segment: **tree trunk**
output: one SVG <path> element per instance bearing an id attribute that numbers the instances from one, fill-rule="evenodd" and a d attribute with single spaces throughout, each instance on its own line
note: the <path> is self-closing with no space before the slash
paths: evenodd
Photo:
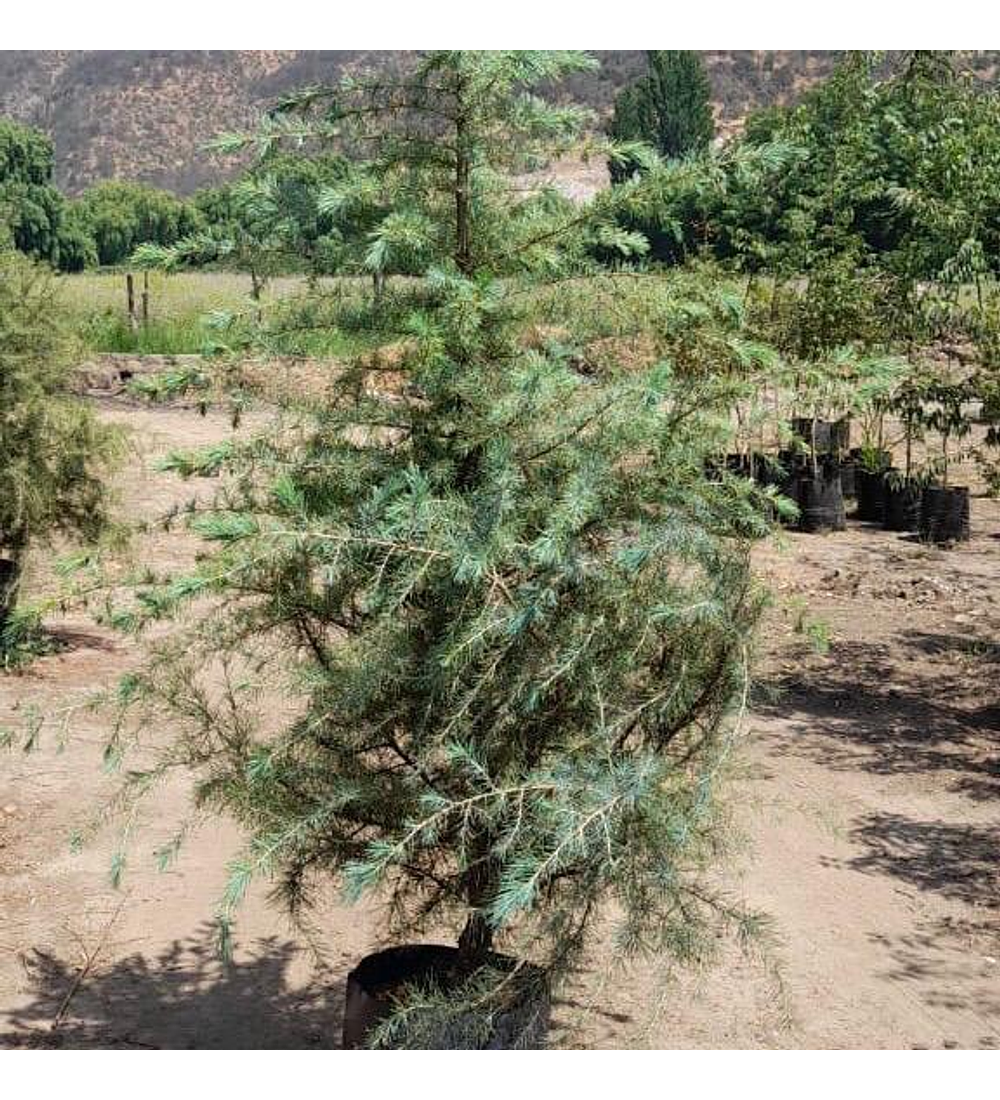
<path id="1" fill-rule="evenodd" d="M 458 269 L 463 275 L 471 274 L 473 267 L 471 243 L 471 161 L 468 137 L 468 121 L 465 113 L 464 94 L 464 83 L 459 79 L 456 95 L 458 107 L 455 124 L 455 143 L 456 149 L 455 172 L 455 198 L 456 232 L 455 262 Z"/>
<path id="2" fill-rule="evenodd" d="M 496 886 L 494 866 L 486 857 L 476 862 L 467 874 L 466 893 L 470 909 L 466 922 L 458 941 L 458 950 L 463 963 L 472 967 L 485 962 L 493 947 L 493 931 L 481 910 L 489 901 Z M 484 843 L 481 847 L 484 854 L 488 851 L 488 845 Z"/>
<path id="3" fill-rule="evenodd" d="M 373 290 L 373 300 L 376 308 L 381 306 L 385 284 L 385 274 L 381 271 L 376 271 L 372 273 Z"/>

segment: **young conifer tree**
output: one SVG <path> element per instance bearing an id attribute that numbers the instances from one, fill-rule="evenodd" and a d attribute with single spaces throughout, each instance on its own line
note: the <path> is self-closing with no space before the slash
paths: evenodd
<path id="1" fill-rule="evenodd" d="M 355 898 L 372 891 L 384 900 L 390 930 L 399 936 L 451 925 L 470 973 L 484 975 L 494 948 L 533 962 L 546 982 L 556 982 L 581 960 L 597 919 L 612 914 L 622 952 L 669 950 L 688 960 L 708 951 L 715 918 L 733 913 L 703 880 L 721 842 L 715 784 L 732 741 L 731 708 L 745 696 L 750 637 L 761 602 L 749 568 L 750 543 L 768 529 L 750 482 L 705 476 L 705 461 L 728 418 L 729 382 L 680 365 L 698 360 L 699 309 L 646 307 L 646 329 L 678 355 L 649 367 L 588 369 L 572 339 L 525 339 L 532 303 L 552 274 L 589 286 L 580 241 L 607 229 L 619 203 L 643 198 L 637 183 L 580 210 L 526 190 L 518 175 L 578 138 L 581 112 L 545 102 L 536 89 L 591 61 L 575 52 L 430 53 L 402 80 L 363 80 L 289 101 L 269 123 L 264 141 L 330 137 L 370 143 L 372 171 L 393 202 L 369 239 L 374 263 L 397 246 L 423 257 L 424 275 L 406 284 L 411 316 L 390 364 L 362 356 L 338 377 L 308 423 L 232 450 L 225 461 L 231 477 L 217 507 L 192 520 L 206 551 L 194 573 L 146 590 L 117 620 L 133 628 L 204 596 L 199 617 L 121 684 L 121 700 L 136 707 L 137 724 L 117 727 L 112 759 L 160 713 L 180 729 L 155 767 L 129 775 L 137 792 L 178 763 L 195 769 L 201 806 L 235 816 L 248 832 L 218 915 L 224 932 L 251 879 L 266 876 L 295 913 L 335 881 Z M 275 728 L 255 721 L 260 695 L 291 697 L 296 713 Z M 392 1042 L 433 1044 L 413 1016 Z M 479 1008 L 498 995 L 499 981 L 474 995 Z M 469 1004 L 454 992 L 435 1012 Z M 641 247 L 635 236 L 617 236 L 621 248 Z"/>

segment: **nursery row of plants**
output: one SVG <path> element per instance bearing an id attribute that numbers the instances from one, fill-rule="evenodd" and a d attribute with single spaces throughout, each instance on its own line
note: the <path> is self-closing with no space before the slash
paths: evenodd
<path id="1" fill-rule="evenodd" d="M 797 506 L 790 520 L 803 532 L 819 533 L 846 529 L 848 503 L 855 503 L 854 519 L 881 524 L 887 531 L 919 533 L 923 540 L 946 545 L 970 539 L 970 489 L 966 486 L 946 485 L 929 474 L 909 475 L 892 465 L 892 453 L 884 450 L 868 451 L 858 447 L 843 451 L 801 449 L 769 454 L 728 454 L 725 469 L 765 485 L 774 485 Z M 839 425 L 821 424 L 826 431 Z"/>
<path id="2" fill-rule="evenodd" d="M 886 530 L 918 533 L 922 539 L 943 545 L 969 540 L 970 534 L 970 487 L 952 484 L 951 473 L 960 457 L 988 468 L 993 445 L 984 426 L 979 445 L 955 452 L 983 419 L 977 386 L 969 381 L 947 384 L 922 376 L 922 368 L 901 361 L 881 375 L 879 387 L 863 389 L 863 400 L 852 403 L 862 428 L 862 445 L 851 447 L 852 421 L 850 417 L 832 421 L 809 415 L 779 422 L 771 436 L 787 432 L 784 447 L 756 449 L 750 440 L 745 451 L 727 454 L 724 469 L 776 489 L 795 503 L 796 513 L 787 519 L 805 532 L 837 531 L 846 528 L 847 502 L 856 502 L 855 519 L 884 525 Z M 713 472 L 724 468 L 715 462 Z"/>

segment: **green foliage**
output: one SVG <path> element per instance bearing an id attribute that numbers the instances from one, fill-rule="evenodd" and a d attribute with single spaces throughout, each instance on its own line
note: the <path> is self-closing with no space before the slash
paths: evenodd
<path id="1" fill-rule="evenodd" d="M 75 203 L 67 206 L 59 234 L 59 248 L 58 265 L 61 272 L 76 273 L 98 266 L 99 262 L 98 250 L 90 225 Z"/>
<path id="2" fill-rule="evenodd" d="M 67 224 L 65 201 L 52 182 L 54 161 L 51 141 L 40 131 L 0 118 L 0 249 L 4 243 L 34 258 L 59 266 L 64 249 L 68 269 L 74 269 L 86 247 L 79 235 L 79 227 L 74 223 Z"/>
<path id="3" fill-rule="evenodd" d="M 324 199 L 333 188 L 342 187 L 355 169 L 341 156 L 286 156 L 279 149 L 234 183 L 200 191 L 192 200 L 200 221 L 196 228 L 167 242 L 149 241 L 134 251 L 133 260 L 138 266 L 172 270 L 210 265 L 231 267 L 251 273 L 251 296 L 258 302 L 269 279 L 286 271 L 305 271 L 314 276 L 346 271 L 344 227 L 337 224 Z M 345 229 L 347 233 L 358 231 L 356 222 Z"/>
<path id="4" fill-rule="evenodd" d="M 24 556 L 31 546 L 47 544 L 57 533 L 95 539 L 108 525 L 107 494 L 101 475 L 103 465 L 120 453 L 119 433 L 100 425 L 89 409 L 67 392 L 69 343 L 52 279 L 45 269 L 14 253 L 0 255 L 0 512 L 0 628 L 14 609 Z"/>
<path id="5" fill-rule="evenodd" d="M 199 354 L 211 349 L 214 337 L 200 317 L 189 317 L 154 319 L 138 327 L 130 324 L 122 312 L 107 312 L 89 315 L 76 326 L 77 335 L 87 348 L 95 352 L 160 355 Z"/>
<path id="6" fill-rule="evenodd" d="M 647 51 L 647 71 L 641 79 L 619 92 L 608 131 L 615 143 L 608 164 L 612 183 L 620 184 L 655 167 L 649 156 L 650 149 L 666 160 L 707 153 L 714 133 L 710 86 L 701 56 L 695 51 Z M 675 177 L 670 195 L 661 195 L 644 216 L 626 221 L 624 229 L 643 234 L 649 245 L 640 251 L 664 262 L 684 260 L 706 219 L 705 195 L 717 182 L 710 159 L 699 173 L 689 173 L 687 180 Z M 602 241 L 598 241 L 598 255 L 609 258 Z"/>
<path id="7" fill-rule="evenodd" d="M 166 247 L 202 228 L 202 215 L 196 206 L 161 190 L 137 183 L 109 180 L 91 187 L 77 200 L 67 201 L 53 184 L 54 157 L 51 141 L 39 131 L 0 119 L 0 238 L 27 255 L 45 261 L 64 272 L 77 272 L 99 265 L 122 264 L 140 244 L 148 242 Z"/>
<path id="8" fill-rule="evenodd" d="M 793 624 L 793 629 L 796 634 L 805 638 L 814 652 L 824 656 L 830 651 L 831 637 L 830 625 L 826 620 L 812 616 L 805 602 L 800 598 L 794 598 L 789 601 L 788 610 L 794 615 Z"/>
<path id="9" fill-rule="evenodd" d="M 860 261 L 868 253 L 888 272 L 905 282 L 947 276 L 950 270 L 961 268 L 967 280 L 974 275 L 976 254 L 995 270 L 998 256 L 997 199 L 1000 168 L 1000 103 L 996 91 L 960 74 L 951 54 L 920 51 L 908 54 L 887 78 L 877 76 L 877 55 L 850 52 L 832 76 L 805 95 L 800 105 L 770 109 L 749 120 L 744 140 L 752 145 L 783 140 L 803 151 L 797 165 L 771 187 L 733 193 L 733 203 L 719 212 L 721 248 L 729 247 L 732 255 L 766 256 L 769 269 L 791 273 L 809 270 L 834 254 L 853 253 Z"/>
<path id="10" fill-rule="evenodd" d="M 58 647 L 55 639 L 44 631 L 39 608 L 32 606 L 20 606 L 10 610 L 5 614 L 0 610 L 0 669 L 9 672 L 29 665 L 39 657 L 55 651 Z"/>
<path id="11" fill-rule="evenodd" d="M 878 269 L 860 267 L 855 253 L 848 251 L 836 254 L 817 264 L 806 278 L 795 282 L 772 284 L 770 293 L 757 298 L 757 319 L 762 329 L 786 354 L 805 360 L 824 357 L 837 349 L 851 345 L 866 352 L 892 344 L 892 333 L 888 317 L 891 288 Z"/>
<path id="12" fill-rule="evenodd" d="M 89 188 L 72 206 L 78 225 L 87 229 L 94 240 L 98 262 L 102 265 L 116 265 L 126 261 L 140 244 L 168 246 L 200 229 L 202 222 L 197 208 L 165 191 L 137 183 L 109 180 Z"/>

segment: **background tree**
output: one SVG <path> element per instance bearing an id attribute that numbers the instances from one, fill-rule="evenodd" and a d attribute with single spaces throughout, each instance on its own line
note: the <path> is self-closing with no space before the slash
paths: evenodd
<path id="1" fill-rule="evenodd" d="M 608 132 L 621 149 L 608 163 L 612 183 L 618 184 L 648 169 L 646 147 L 667 160 L 707 153 L 714 133 L 711 88 L 701 55 L 694 51 L 648 51 L 646 75 L 619 93 Z M 649 256 L 664 263 L 678 263 L 707 242 L 705 234 L 711 206 L 705 201 L 719 183 L 713 165 L 706 161 L 702 173 L 687 173 L 682 186 L 672 186 L 669 198 L 640 221 L 628 220 L 622 223 L 628 230 L 641 233 L 649 241 Z"/>
<path id="2" fill-rule="evenodd" d="M 714 135 L 714 118 L 711 100 L 711 86 L 702 57 L 697 51 L 647 51 L 647 72 L 640 80 L 622 90 L 616 99 L 610 129 L 611 137 L 622 142 L 641 141 L 653 147 L 661 156 L 671 159 L 702 151 L 709 146 Z M 612 163 L 612 179 L 616 181 L 629 172 L 629 167 Z"/>
<path id="3" fill-rule="evenodd" d="M 284 155 L 279 151 L 254 167 L 239 180 L 200 191 L 193 196 L 193 203 L 202 215 L 206 235 L 217 242 L 218 257 L 238 264 L 243 253 L 240 241 L 270 241 L 274 255 L 272 268 L 316 274 L 338 274 L 344 266 L 343 232 L 323 208 L 321 198 L 324 188 L 340 185 L 354 170 L 352 163 L 340 155 Z"/>
<path id="4" fill-rule="evenodd" d="M 195 206 L 162 190 L 138 183 L 108 180 L 90 188 L 72 205 L 80 224 L 87 226 L 94 239 L 99 263 L 103 265 L 123 264 L 140 244 L 149 243 L 168 246 L 202 228 L 203 223 Z"/>
<path id="5" fill-rule="evenodd" d="M 0 641 L 14 609 L 26 554 L 30 548 L 43 545 L 59 534 L 93 539 L 106 527 L 108 496 L 102 477 L 106 464 L 121 451 L 119 433 L 99 423 L 88 408 L 68 392 L 69 347 L 50 273 L 16 253 L 0 254 Z"/>
<path id="6" fill-rule="evenodd" d="M 58 265 L 60 260 L 61 237 L 65 218 L 65 200 L 53 184 L 54 156 L 51 140 L 40 131 L 0 118 L 0 238 L 6 237 L 9 245 L 34 258 Z M 75 255 L 79 252 L 75 228 L 69 232 L 74 242 L 66 246 Z"/>
<path id="7" fill-rule="evenodd" d="M 193 203 L 201 221 L 198 229 L 169 243 L 142 242 L 131 255 L 136 265 L 171 271 L 217 265 L 249 273 L 254 319 L 259 323 L 263 318 L 263 299 L 268 282 L 278 274 L 307 272 L 310 276 L 351 272 L 347 238 L 358 231 L 357 224 L 345 225 L 324 204 L 324 195 L 334 184 L 342 188 L 345 180 L 358 170 L 341 156 L 286 156 L 276 149 L 236 181 L 196 193 Z"/>
<path id="8" fill-rule="evenodd" d="M 751 145 L 784 141 L 801 152 L 787 172 L 757 190 L 732 190 L 732 202 L 719 212 L 720 222 L 733 226 L 719 231 L 720 255 L 731 246 L 734 253 L 768 255 L 770 264 L 801 273 L 842 253 L 851 253 L 859 263 L 874 263 L 912 292 L 917 282 L 945 277 L 952 266 L 966 267 L 978 250 L 984 267 L 996 269 L 998 258 L 996 189 L 1000 147 L 996 120 L 1000 104 L 997 92 L 962 75 L 957 57 L 919 50 L 888 63 L 878 55 L 853 51 L 844 57 L 831 77 L 808 92 L 796 106 L 770 109 L 750 117 L 743 141 Z M 761 243 L 755 250 L 745 246 L 748 233 Z"/>

